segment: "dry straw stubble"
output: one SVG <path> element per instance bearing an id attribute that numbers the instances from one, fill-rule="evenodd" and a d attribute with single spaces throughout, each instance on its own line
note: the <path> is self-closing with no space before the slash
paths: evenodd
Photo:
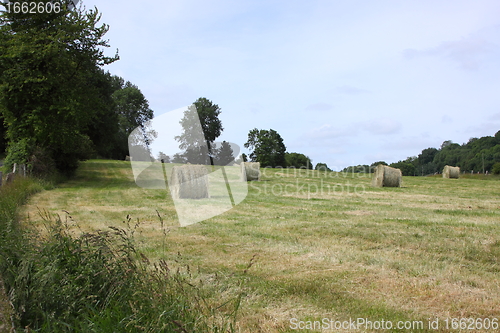
<path id="1" fill-rule="evenodd" d="M 242 181 L 259 181 L 260 179 L 260 162 L 241 162 L 241 167 Z"/>
<path id="2" fill-rule="evenodd" d="M 178 199 L 198 199 L 209 198 L 209 184 L 207 167 L 203 165 L 183 165 L 181 166 L 173 166 L 170 182 L 172 197 Z"/>
<path id="3" fill-rule="evenodd" d="M 446 165 L 443 170 L 443 174 L 442 172 L 443 178 L 453 178 L 458 179 L 460 174 L 460 168 Z"/>
<path id="4" fill-rule="evenodd" d="M 401 170 L 380 164 L 375 169 L 372 181 L 372 185 L 376 187 L 401 187 L 402 175 Z"/>

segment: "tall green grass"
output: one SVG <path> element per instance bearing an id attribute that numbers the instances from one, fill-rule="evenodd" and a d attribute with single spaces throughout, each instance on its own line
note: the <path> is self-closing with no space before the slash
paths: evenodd
<path id="1" fill-rule="evenodd" d="M 18 178 L 12 183 L 0 189 L 0 271 L 15 312 L 15 325 L 18 331 L 26 330 L 42 332 L 235 332 L 235 318 L 243 294 L 239 288 L 224 293 L 217 304 L 207 301 L 216 293 L 222 294 L 219 288 L 219 277 L 209 277 L 211 285 L 204 284 L 207 279 L 201 272 L 193 273 L 188 264 L 178 265 L 174 271 L 165 260 L 152 265 L 147 257 L 137 251 L 134 242 L 134 229 L 130 226 L 83 234 L 76 238 L 68 226 L 68 217 L 64 218 L 40 211 L 48 231 L 42 235 L 20 224 L 16 215 L 19 208 L 31 194 L 41 190 L 43 186 L 35 180 L 27 178 Z"/>

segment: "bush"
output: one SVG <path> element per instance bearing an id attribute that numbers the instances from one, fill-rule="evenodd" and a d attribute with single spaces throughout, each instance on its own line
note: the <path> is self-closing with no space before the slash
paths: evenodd
<path id="1" fill-rule="evenodd" d="M 500 162 L 496 162 L 493 166 L 492 169 L 492 173 L 495 174 L 500 174 Z"/>
<path id="2" fill-rule="evenodd" d="M 14 143 L 10 143 L 7 148 L 5 161 L 4 162 L 4 167 L 7 172 L 9 172 L 12 170 L 15 163 L 20 164 L 27 164 L 30 155 L 32 150 L 32 143 L 27 139 L 23 139 Z"/>

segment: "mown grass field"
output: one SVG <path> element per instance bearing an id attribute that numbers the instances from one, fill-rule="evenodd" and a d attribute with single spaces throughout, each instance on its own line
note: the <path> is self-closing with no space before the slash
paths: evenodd
<path id="1" fill-rule="evenodd" d="M 131 227 L 141 250 L 152 261 L 163 258 L 174 265 L 188 265 L 210 275 L 226 276 L 227 292 L 245 287 L 246 294 L 238 315 L 238 324 L 242 332 L 295 332 L 291 320 L 307 322 L 326 318 L 336 320 L 366 318 L 372 321 L 422 321 L 426 327 L 415 331 L 451 331 L 444 328 L 445 318 L 500 318 L 500 178 L 493 176 L 469 176 L 459 179 L 443 179 L 439 177 L 403 177 L 403 188 L 371 188 L 369 175 L 295 170 L 264 169 L 261 182 L 251 182 L 247 198 L 230 211 L 205 221 L 185 227 L 179 226 L 172 200 L 166 191 L 139 188 L 134 182 L 130 162 L 94 160 L 82 163 L 76 177 L 50 190 L 33 195 L 23 212 L 26 222 L 44 229 L 42 216 L 47 212 L 60 214 L 76 232 L 114 227 Z M 440 330 L 428 329 L 428 319 L 440 318 Z"/>

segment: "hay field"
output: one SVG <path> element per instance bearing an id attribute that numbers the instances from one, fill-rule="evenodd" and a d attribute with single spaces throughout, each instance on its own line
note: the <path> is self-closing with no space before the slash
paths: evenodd
<path id="1" fill-rule="evenodd" d="M 300 170 L 262 169 L 262 182 L 249 182 L 249 194 L 242 203 L 224 214 L 187 227 L 179 227 L 172 199 L 167 191 L 142 189 L 135 186 L 129 162 L 94 160 L 83 163 L 75 178 L 53 189 L 33 196 L 23 213 L 27 223 L 42 227 L 40 211 L 60 214 L 63 218 L 69 214 L 68 223 L 77 232 L 114 226 L 136 225 L 135 236 L 143 252 L 151 259 L 164 258 L 175 266 L 181 254 L 183 262 L 208 273 L 227 277 L 227 291 L 231 291 L 233 283 L 242 283 L 247 291 L 238 316 L 240 332 L 295 332 L 299 322 L 303 325 L 324 319 L 341 320 L 364 318 L 372 321 L 423 322 L 425 329 L 388 331 L 448 332 L 444 320 L 454 318 L 486 318 L 500 320 L 500 179 L 494 176 L 445 179 L 439 177 L 403 177 L 402 188 L 372 188 L 369 175 L 333 173 Z M 440 318 L 438 330 L 428 328 L 429 319 Z M 156 209 L 164 219 L 164 225 L 160 223 Z M 243 274 L 253 256 L 252 266 Z M 361 327 L 359 331 L 378 331 Z"/>

